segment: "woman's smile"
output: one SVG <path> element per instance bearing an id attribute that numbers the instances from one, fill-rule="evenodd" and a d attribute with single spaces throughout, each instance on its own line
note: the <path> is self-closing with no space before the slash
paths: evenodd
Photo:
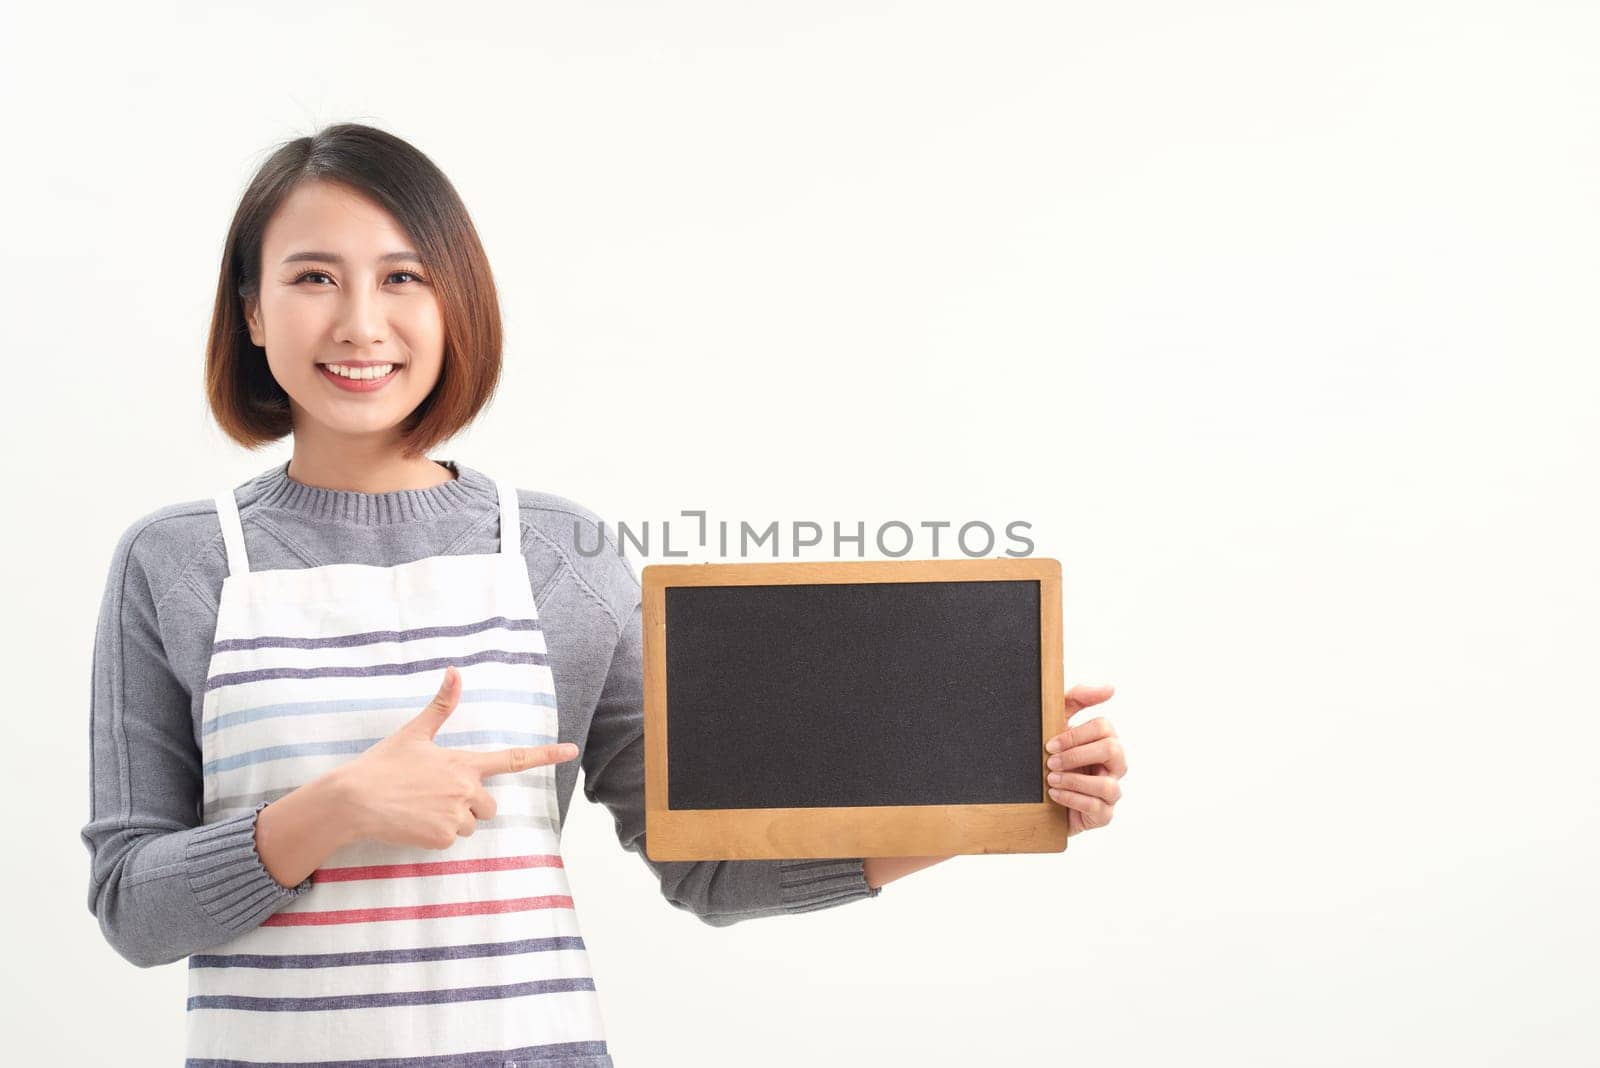
<path id="1" fill-rule="evenodd" d="M 363 362 L 349 363 L 317 364 L 319 374 L 341 389 L 352 392 L 370 392 L 380 389 L 394 378 L 403 365 L 392 363 Z"/>

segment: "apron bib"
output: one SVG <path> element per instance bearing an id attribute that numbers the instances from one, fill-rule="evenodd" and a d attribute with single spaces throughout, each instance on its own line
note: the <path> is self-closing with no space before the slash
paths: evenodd
<path id="1" fill-rule="evenodd" d="M 560 817 L 554 764 L 483 779 L 498 813 L 443 851 L 362 839 L 334 853 L 312 875 L 312 887 L 254 929 L 188 959 L 187 1052 L 189 1068 L 271 1064 L 453 1068 L 611 1068 L 597 995 L 560 854 Z M 207 824 L 250 811 L 341 765 L 416 716 L 435 694 L 450 663 L 461 673 L 461 700 L 433 739 L 442 746 L 476 751 L 556 743 L 559 726 L 553 680 L 521 545 L 516 488 L 498 479 L 501 543 L 497 554 L 435 556 L 393 567 L 345 564 L 251 572 L 232 489 L 215 497 L 228 558 L 202 710 L 203 821 Z"/>

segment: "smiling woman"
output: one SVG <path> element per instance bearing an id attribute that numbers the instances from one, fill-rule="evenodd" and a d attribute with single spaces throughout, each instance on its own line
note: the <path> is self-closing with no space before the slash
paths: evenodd
<path id="1" fill-rule="evenodd" d="M 468 213 L 447 177 L 411 146 L 379 129 L 349 123 L 285 146 L 262 166 L 242 198 L 227 235 L 207 351 L 206 374 L 209 403 L 225 433 L 251 450 L 294 434 L 291 476 L 352 484 L 369 479 L 420 487 L 436 483 L 443 471 L 424 454 L 473 420 L 495 391 L 501 364 L 502 330 L 492 272 Z M 312 458 L 340 456 L 341 471 L 317 470 Z"/>
<path id="2" fill-rule="evenodd" d="M 188 958 L 187 1064 L 471 1065 L 612 1068 L 596 984 L 561 855 L 561 830 L 582 769 L 585 796 L 609 809 L 620 843 L 648 864 L 668 902 L 713 926 L 826 909 L 876 897 L 879 887 L 940 857 L 653 861 L 645 847 L 642 625 L 639 578 L 620 551 L 581 556 L 568 548 L 575 521 L 611 542 L 600 517 L 578 503 L 427 454 L 477 416 L 495 390 L 501 364 L 501 323 L 494 284 L 477 235 L 452 185 L 418 149 L 374 127 L 343 123 L 279 146 L 248 186 L 227 235 L 207 354 L 207 398 L 225 433 L 249 449 L 292 437 L 292 458 L 207 499 L 171 504 L 130 523 L 112 555 L 96 630 L 91 738 L 92 814 L 80 833 L 92 856 L 88 902 L 110 944 L 141 967 Z"/>

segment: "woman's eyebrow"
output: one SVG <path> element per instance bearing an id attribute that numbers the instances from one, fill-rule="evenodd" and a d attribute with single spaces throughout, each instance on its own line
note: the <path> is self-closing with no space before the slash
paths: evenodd
<path id="1" fill-rule="evenodd" d="M 286 256 L 280 263 L 285 264 L 306 261 L 328 262 L 343 266 L 345 262 L 343 257 L 335 253 L 320 251 L 299 251 Z M 413 251 L 396 251 L 379 256 L 377 262 L 410 261 L 420 261 L 421 257 Z"/>

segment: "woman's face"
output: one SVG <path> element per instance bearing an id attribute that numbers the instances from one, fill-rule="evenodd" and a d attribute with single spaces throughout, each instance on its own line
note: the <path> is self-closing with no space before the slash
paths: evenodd
<path id="1" fill-rule="evenodd" d="M 368 435 L 393 430 L 425 399 L 439 378 L 443 355 L 443 322 L 439 303 L 410 238 L 381 206 L 347 186 L 325 181 L 301 183 L 285 200 L 264 231 L 259 298 L 243 304 L 253 342 L 265 349 L 270 372 L 290 398 L 297 437 L 314 428 L 337 437 Z M 393 369 L 381 378 L 353 381 L 334 368 L 365 375 L 383 372 L 385 364 Z"/>

